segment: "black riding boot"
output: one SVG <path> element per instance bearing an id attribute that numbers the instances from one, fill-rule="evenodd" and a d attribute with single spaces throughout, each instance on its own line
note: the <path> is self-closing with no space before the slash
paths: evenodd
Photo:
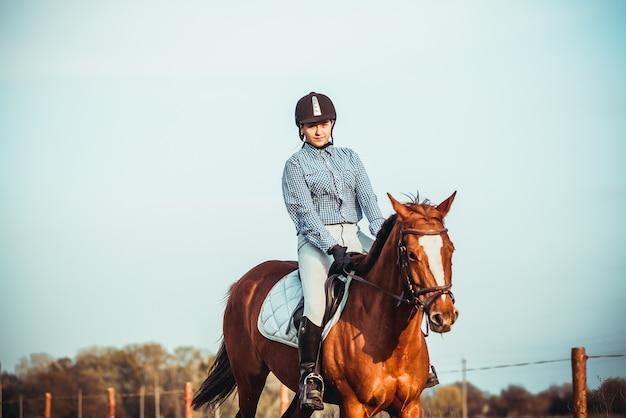
<path id="1" fill-rule="evenodd" d="M 300 408 L 306 408 L 314 410 L 321 410 L 324 408 L 323 401 L 324 383 L 322 378 L 319 373 L 319 365 L 318 365 L 321 342 L 322 328 L 317 326 L 313 323 L 305 316 L 302 319 L 299 330 L 298 340 L 300 371 Z"/>

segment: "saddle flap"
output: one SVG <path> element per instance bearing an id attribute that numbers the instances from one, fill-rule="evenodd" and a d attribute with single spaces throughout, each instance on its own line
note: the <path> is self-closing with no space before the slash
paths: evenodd
<path id="1" fill-rule="evenodd" d="M 258 320 L 258 330 L 266 338 L 292 346 L 297 348 L 297 334 L 303 311 L 303 296 L 298 271 L 296 270 L 279 280 L 270 291 L 262 305 Z M 327 303 L 327 312 L 324 320 L 325 324 L 322 338 L 325 338 L 332 326 L 338 321 L 347 300 L 349 284 L 352 280 L 343 276 L 333 275 L 326 285 L 327 293 L 335 294 L 332 303 Z"/>

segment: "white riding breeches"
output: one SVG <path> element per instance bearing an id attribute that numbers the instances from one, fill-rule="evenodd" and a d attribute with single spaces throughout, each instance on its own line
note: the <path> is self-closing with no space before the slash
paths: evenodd
<path id="1" fill-rule="evenodd" d="M 326 305 L 325 282 L 328 275 L 328 270 L 334 260 L 332 256 L 327 254 L 311 243 L 304 236 L 298 235 L 298 253 L 299 271 L 302 284 L 304 301 L 304 315 L 317 326 L 321 327 Z M 339 245 L 347 247 L 347 252 L 365 252 L 369 251 L 373 243 L 372 239 L 360 231 L 356 224 L 334 224 L 325 227 L 337 241 Z"/>

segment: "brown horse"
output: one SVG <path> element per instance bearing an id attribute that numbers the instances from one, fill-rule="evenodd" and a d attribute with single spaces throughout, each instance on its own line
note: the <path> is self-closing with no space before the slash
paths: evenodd
<path id="1" fill-rule="evenodd" d="M 433 332 L 448 332 L 458 316 L 451 290 L 451 259 L 454 248 L 443 222 L 455 197 L 456 192 L 435 207 L 427 201 L 401 204 L 388 194 L 395 212 L 383 225 L 369 254 L 353 256 L 355 268 L 348 301 L 337 324 L 331 329 L 323 343 L 322 352 L 322 369 L 326 384 L 325 401 L 339 405 L 341 417 L 369 417 L 381 411 L 387 411 L 391 417 L 421 417 L 420 395 L 425 386 L 429 369 L 429 358 L 422 326 L 424 320 Z M 238 418 L 254 417 L 258 401 L 270 371 L 291 390 L 298 392 L 299 371 L 297 349 L 265 338 L 258 331 L 257 322 L 261 306 L 270 289 L 283 277 L 297 268 L 297 263 L 286 261 L 268 261 L 253 268 L 232 286 L 224 314 L 223 341 L 208 376 L 192 401 L 196 410 L 203 405 L 220 405 L 237 387 L 239 403 Z M 310 416 L 312 411 L 299 409 L 297 392 L 284 416 Z"/>

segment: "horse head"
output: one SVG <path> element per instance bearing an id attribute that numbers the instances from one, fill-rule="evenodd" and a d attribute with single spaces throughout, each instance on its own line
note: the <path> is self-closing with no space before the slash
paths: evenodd
<path id="1" fill-rule="evenodd" d="M 431 330 L 435 332 L 442 333 L 450 331 L 459 314 L 454 304 L 454 298 L 451 291 L 452 281 L 452 256 L 454 248 L 444 224 L 444 220 L 456 195 L 455 191 L 452 195 L 438 205 L 434 206 L 427 202 L 413 202 L 404 204 L 397 201 L 389 193 L 388 196 L 397 215 L 397 225 L 399 237 L 398 256 L 402 274 L 406 276 L 411 295 L 416 306 L 423 308 L 425 314 Z"/>

